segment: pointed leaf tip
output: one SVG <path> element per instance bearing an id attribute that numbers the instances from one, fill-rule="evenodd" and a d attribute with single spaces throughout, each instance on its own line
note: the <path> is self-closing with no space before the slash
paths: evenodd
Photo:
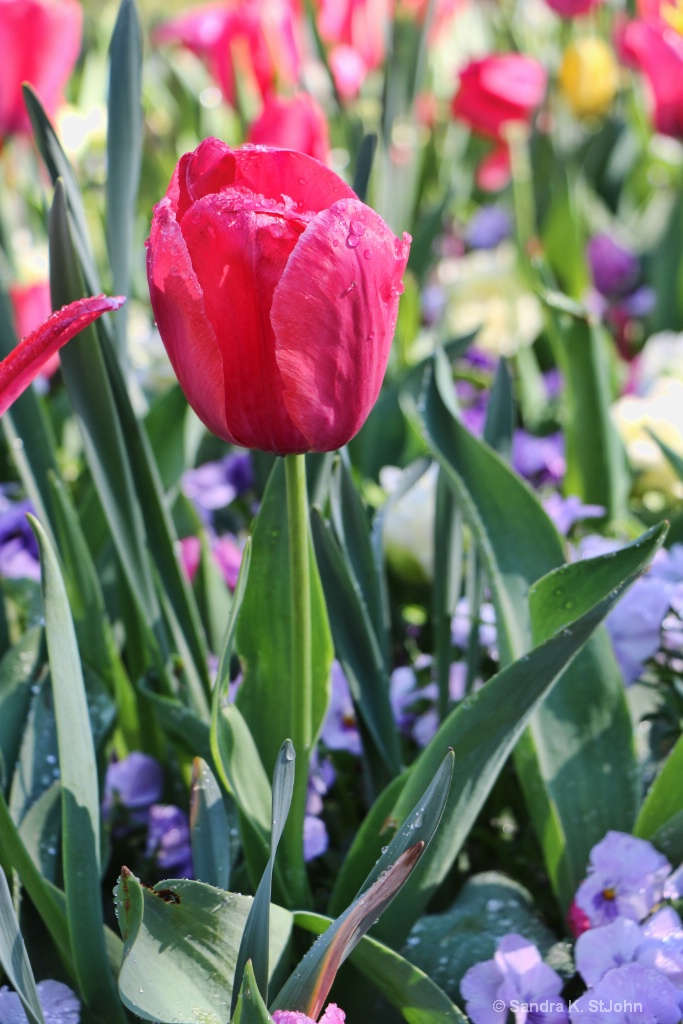
<path id="1" fill-rule="evenodd" d="M 33 381 L 50 357 L 77 334 L 106 312 L 118 309 L 126 301 L 124 296 L 109 297 L 100 295 L 74 301 L 55 312 L 37 328 L 23 339 L 0 364 L 0 414 L 1 416 Z"/>

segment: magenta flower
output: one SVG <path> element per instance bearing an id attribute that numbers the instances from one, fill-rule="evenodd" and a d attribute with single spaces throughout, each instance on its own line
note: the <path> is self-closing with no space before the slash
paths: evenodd
<path id="1" fill-rule="evenodd" d="M 657 852 L 649 842 L 621 832 L 611 831 L 591 851 L 587 877 L 577 890 L 575 901 L 579 908 L 585 912 L 593 927 L 610 923 L 620 916 L 630 918 L 639 922 L 646 918 L 662 898 L 664 883 L 671 870 L 671 866 L 664 856 Z"/>
<path id="2" fill-rule="evenodd" d="M 275 1024 L 316 1024 L 314 1020 L 303 1013 L 298 1011 L 279 1010 L 275 1010 L 272 1015 Z M 326 1009 L 318 1024 L 345 1024 L 345 1013 L 336 1004 L 330 1003 Z"/>

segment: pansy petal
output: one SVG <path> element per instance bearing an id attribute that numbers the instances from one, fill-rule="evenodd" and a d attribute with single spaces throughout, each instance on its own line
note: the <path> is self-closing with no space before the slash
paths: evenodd
<path id="1" fill-rule="evenodd" d="M 100 296 L 76 300 L 53 314 L 35 330 L 20 342 L 0 364 L 0 415 L 5 412 L 38 375 L 43 367 L 60 348 L 104 313 L 119 308 L 126 299 L 122 297 Z"/>
<path id="2" fill-rule="evenodd" d="M 315 449 L 322 452 L 341 446 L 360 429 L 379 393 L 396 322 L 401 283 L 408 256 L 408 235 L 400 242 L 376 213 L 357 200 L 342 201 L 315 217 L 296 245 L 274 294 L 271 317 L 276 339 L 276 356 L 284 387 L 284 403 L 291 417 L 306 437 L 314 439 Z"/>

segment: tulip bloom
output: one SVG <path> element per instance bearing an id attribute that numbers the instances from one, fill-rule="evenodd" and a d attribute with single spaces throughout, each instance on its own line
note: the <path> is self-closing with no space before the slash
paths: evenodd
<path id="1" fill-rule="evenodd" d="M 536 109 L 543 100 L 547 82 L 547 73 L 540 63 L 534 59 L 517 53 L 491 55 L 471 62 L 460 72 L 459 88 L 452 102 L 453 115 L 466 122 L 474 132 L 492 139 L 498 144 L 480 168 L 479 181 L 481 187 L 495 189 L 502 187 L 509 178 L 509 155 L 505 138 L 505 131 L 508 125 L 515 123 L 529 124 Z"/>
<path id="2" fill-rule="evenodd" d="M 395 326 L 402 278 L 409 252 L 409 235 L 399 241 L 375 212 L 360 202 L 350 188 L 326 166 L 298 152 L 257 147 L 232 150 L 217 139 L 207 139 L 193 152 L 181 157 L 165 196 L 155 208 L 148 245 L 147 267 L 152 305 L 161 336 L 187 399 L 208 428 L 230 443 L 282 454 L 335 450 L 359 431 L 379 393 Z"/>
<path id="3" fill-rule="evenodd" d="M 559 15 L 566 19 L 570 19 L 588 12 L 600 4 L 601 0 L 546 0 L 547 5 Z"/>
<path id="4" fill-rule="evenodd" d="M 357 93 L 368 72 L 381 67 L 385 59 L 387 42 L 393 10 L 393 0 L 321 0 L 317 23 L 321 38 L 332 47 L 330 54 L 330 64 L 338 90 L 344 98 L 351 98 Z"/>
<path id="5" fill-rule="evenodd" d="M 576 116 L 600 116 L 605 114 L 611 106 L 618 88 L 619 81 L 617 64 L 612 49 L 600 38 L 591 36 L 577 39 L 566 48 L 559 73 L 559 81 L 562 93 Z"/>
<path id="6" fill-rule="evenodd" d="M 246 75 L 254 80 L 261 97 L 265 99 L 275 88 L 276 82 L 293 86 L 298 79 L 301 61 L 296 11 L 291 0 L 243 0 L 221 0 L 221 2 L 201 5 L 161 25 L 154 36 L 156 42 L 181 44 L 207 63 L 210 72 L 220 87 L 226 101 L 234 107 L 236 102 L 235 79 Z"/>
<path id="7" fill-rule="evenodd" d="M 0 139 L 10 134 L 30 130 L 30 122 L 24 106 L 21 87 L 24 80 L 31 83 L 49 114 L 53 113 L 61 98 L 62 90 L 78 58 L 81 43 L 82 15 L 81 4 L 74 0 L 0 0 L 0 52 L 3 56 L 0 62 Z"/>
<path id="8" fill-rule="evenodd" d="M 653 124 L 656 131 L 683 140 L 683 38 L 663 17 L 665 7 L 659 12 L 657 3 L 643 6 L 645 17 L 628 23 L 621 34 L 620 43 L 622 56 L 642 71 L 649 85 Z"/>
<path id="9" fill-rule="evenodd" d="M 306 154 L 325 163 L 329 152 L 329 131 L 324 112 L 318 103 L 307 93 L 300 93 L 291 98 L 269 96 L 266 100 L 261 114 L 251 125 L 248 135 L 248 141 L 253 144 L 266 145 L 295 150 Z"/>
<path id="10" fill-rule="evenodd" d="M 99 296 L 75 301 L 54 313 L 34 331 L 21 341 L 0 364 L 0 416 L 4 413 L 36 377 L 55 353 L 78 333 L 107 311 L 119 308 L 126 299 L 120 297 Z"/>

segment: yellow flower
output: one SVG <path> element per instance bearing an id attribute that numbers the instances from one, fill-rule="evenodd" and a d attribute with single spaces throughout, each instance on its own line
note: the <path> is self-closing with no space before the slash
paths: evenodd
<path id="1" fill-rule="evenodd" d="M 619 80 L 617 64 L 612 50 L 603 40 L 593 37 L 583 37 L 570 44 L 565 51 L 559 73 L 559 81 L 561 92 L 574 114 L 581 117 L 602 115 L 608 111 L 616 94 Z"/>

